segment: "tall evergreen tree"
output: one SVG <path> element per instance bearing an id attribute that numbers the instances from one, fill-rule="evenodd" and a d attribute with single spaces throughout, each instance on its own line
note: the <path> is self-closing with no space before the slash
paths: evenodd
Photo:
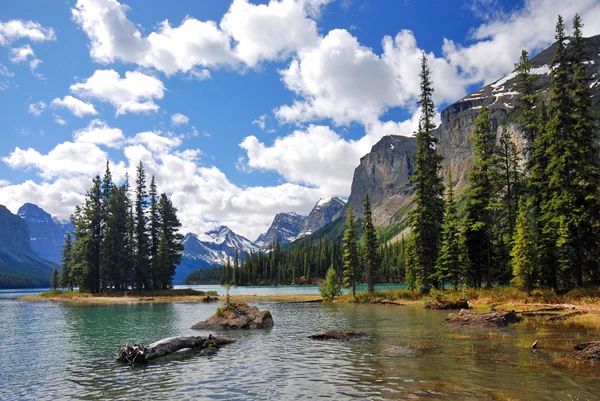
<path id="1" fill-rule="evenodd" d="M 136 187 L 136 196 L 134 205 L 135 209 L 135 278 L 137 289 L 149 288 L 149 280 L 150 246 L 148 234 L 147 220 L 145 211 L 148 204 L 148 195 L 146 189 L 146 177 L 144 168 L 141 160 L 137 168 Z"/>
<path id="2" fill-rule="evenodd" d="M 371 206 L 369 199 L 368 193 L 365 194 L 363 206 L 364 208 L 363 229 L 365 246 L 364 255 L 365 279 L 369 293 L 373 293 L 376 280 L 377 282 L 380 265 L 380 257 L 378 249 L 379 246 L 377 236 L 373 222 Z"/>
<path id="3" fill-rule="evenodd" d="M 353 299 L 356 299 L 356 286 L 361 276 L 359 256 L 359 251 L 355 217 L 352 204 L 349 204 L 345 232 L 343 239 L 343 247 L 344 283 L 352 288 L 352 293 Z"/>
<path id="4" fill-rule="evenodd" d="M 528 214 L 528 208 L 525 201 L 521 201 L 519 205 L 519 210 L 511 255 L 512 259 L 513 275 L 512 283 L 525 291 L 530 295 L 534 285 L 536 264 L 535 236 L 535 227 L 532 223 L 531 218 Z"/>
<path id="5" fill-rule="evenodd" d="M 154 285 L 154 280 L 157 280 L 158 270 L 157 262 L 158 248 L 160 236 L 160 227 L 161 223 L 158 208 L 158 194 L 154 174 L 151 179 L 149 190 L 149 210 L 148 214 L 149 220 L 148 224 L 150 243 L 150 255 L 151 261 L 149 275 L 149 281 L 152 282 L 153 287 L 157 288 L 158 283 Z"/>
<path id="6" fill-rule="evenodd" d="M 431 72 L 428 66 L 425 54 L 423 54 L 421 61 L 421 93 L 419 102 L 421 113 L 418 132 L 416 137 L 417 149 L 414 161 L 414 173 L 410 181 L 415 184 L 415 194 L 413 200 L 416 205 L 410 215 L 410 220 L 415 243 L 416 262 L 419 269 L 422 281 L 422 291 L 426 294 L 430 289 L 429 275 L 433 273 L 439 249 L 441 234 L 441 223 L 444 209 L 443 200 L 444 185 L 439 173 L 441 166 L 442 157 L 436 151 L 437 138 L 432 135 L 435 125 L 433 121 L 435 114 L 435 106 L 432 98 L 433 90 L 431 79 Z"/>
<path id="7" fill-rule="evenodd" d="M 462 239 L 463 233 L 457 215 L 456 206 L 453 189 L 454 185 L 452 180 L 451 173 L 449 175 L 447 189 L 447 199 L 445 203 L 445 209 L 442 227 L 442 241 L 439 256 L 437 260 L 434 277 L 439 286 L 443 289 L 445 282 L 449 282 L 456 290 L 461 283 L 463 278 L 463 269 L 466 257 L 462 245 L 465 241 Z"/>
<path id="8" fill-rule="evenodd" d="M 535 63 L 530 59 L 527 50 L 522 50 L 521 56 L 519 62 L 514 65 L 517 72 L 516 81 L 516 90 L 522 94 L 517 105 L 517 122 L 527 142 L 525 149 L 524 159 L 527 161 L 528 171 L 531 167 L 534 162 L 533 147 L 536 140 L 539 134 L 539 111 L 540 101 L 537 89 L 538 81 L 538 76 L 532 72 Z"/>
<path id="9" fill-rule="evenodd" d="M 171 201 L 164 192 L 160 197 L 158 204 L 161 224 L 161 231 L 157 256 L 159 262 L 156 277 L 159 284 L 155 287 L 163 289 L 172 287 L 172 281 L 175 274 L 176 268 L 181 262 L 183 251 L 183 246 L 182 242 L 183 236 L 179 232 L 181 224 L 177 216 L 177 210 L 173 205 Z"/>
<path id="10" fill-rule="evenodd" d="M 469 185 L 467 192 L 468 197 L 467 212 L 467 222 L 468 226 L 467 237 L 467 243 L 469 251 L 469 257 L 474 267 L 474 276 L 469 280 L 472 286 L 481 286 L 484 276 L 488 286 L 492 284 L 492 259 L 493 255 L 492 246 L 492 234 L 494 201 L 496 197 L 495 190 L 497 181 L 496 170 L 495 135 L 489 117 L 489 108 L 483 106 L 478 117 L 475 121 L 475 127 L 472 139 L 473 150 L 476 158 L 474 166 L 468 175 Z"/>
<path id="11" fill-rule="evenodd" d="M 65 237 L 65 239 L 61 253 L 61 270 L 60 283 L 63 288 L 67 288 L 71 291 L 73 291 L 73 274 L 72 270 L 73 266 L 72 249 L 72 237 L 69 231 Z"/>
<path id="12" fill-rule="evenodd" d="M 59 287 L 59 276 L 58 269 L 55 267 L 53 270 L 51 278 L 51 289 L 53 290 L 57 290 Z"/>

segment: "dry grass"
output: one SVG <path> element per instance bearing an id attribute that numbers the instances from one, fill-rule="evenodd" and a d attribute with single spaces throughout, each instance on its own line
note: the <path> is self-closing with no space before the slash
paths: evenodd
<path id="1" fill-rule="evenodd" d="M 22 301 L 42 301 L 65 302 L 87 304 L 114 304 L 137 303 L 146 303 L 151 302 L 156 303 L 179 302 L 197 302 L 202 300 L 207 295 L 203 292 L 190 289 L 178 289 L 176 290 L 165 290 L 122 292 L 110 294 L 96 294 L 84 293 L 77 291 L 70 292 L 66 291 L 52 291 L 46 292 L 33 296 L 25 296 L 18 299 Z"/>

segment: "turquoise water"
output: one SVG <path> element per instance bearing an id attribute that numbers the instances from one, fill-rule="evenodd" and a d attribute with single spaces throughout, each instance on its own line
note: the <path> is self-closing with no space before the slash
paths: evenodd
<path id="1" fill-rule="evenodd" d="M 237 343 L 222 348 L 217 355 L 206 357 L 191 351 L 180 352 L 157 360 L 143 367 L 132 367 L 114 361 L 114 350 L 127 343 L 147 343 L 174 335 L 205 335 L 209 332 L 190 330 L 193 324 L 212 315 L 218 305 L 196 303 L 103 305 L 87 306 L 48 302 L 23 302 L 7 299 L 3 291 L 0 300 L 0 400 L 108 400 L 112 399 L 191 400 L 213 399 L 218 400 L 357 399 L 488 400 L 500 399 L 523 400 L 594 400 L 600 397 L 600 365 L 586 362 L 567 368 L 558 360 L 572 343 L 594 338 L 595 334 L 578 327 L 563 329 L 534 322 L 521 324 L 504 330 L 446 328 L 441 324 L 447 313 L 418 308 L 381 305 L 295 304 L 260 302 L 256 305 L 272 312 L 276 326 L 268 330 L 216 333 L 236 337 Z M 369 339 L 346 343 L 312 341 L 306 337 L 317 331 L 335 328 L 356 329 L 368 332 Z M 540 350 L 534 353 L 526 346 L 540 337 Z M 238 288 L 258 295 L 267 288 Z M 309 291 L 309 287 L 293 287 L 293 291 Z M 276 287 L 269 292 L 283 291 L 283 287 Z"/>

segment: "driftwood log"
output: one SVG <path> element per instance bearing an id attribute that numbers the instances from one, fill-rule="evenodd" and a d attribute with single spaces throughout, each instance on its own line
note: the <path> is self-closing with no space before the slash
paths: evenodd
<path id="1" fill-rule="evenodd" d="M 234 343 L 236 339 L 210 336 L 206 337 L 202 336 L 189 336 L 173 337 L 162 339 L 147 346 L 136 344 L 130 345 L 120 348 L 116 351 L 116 360 L 131 363 L 144 363 L 183 349 L 197 349 L 202 350 L 208 355 L 216 352 L 221 345 Z"/>
<path id="2" fill-rule="evenodd" d="M 352 330 L 333 330 L 325 332 L 320 332 L 309 336 L 309 338 L 316 340 L 332 340 L 349 341 L 358 339 L 366 336 L 366 334 L 360 331 Z"/>

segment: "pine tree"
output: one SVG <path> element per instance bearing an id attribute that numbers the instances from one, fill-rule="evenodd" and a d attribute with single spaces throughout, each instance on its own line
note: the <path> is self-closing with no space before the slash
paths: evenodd
<path id="1" fill-rule="evenodd" d="M 158 208 L 158 194 L 154 174 L 151 179 L 149 190 L 149 227 L 150 249 L 151 265 L 150 263 L 149 279 L 154 288 L 158 288 L 159 284 L 153 282 L 158 279 L 158 267 L 157 262 L 158 248 L 160 236 L 160 218 Z"/>
<path id="2" fill-rule="evenodd" d="M 519 62 L 514 66 L 517 72 L 516 81 L 516 90 L 522 94 L 517 105 L 517 116 L 516 120 L 520 127 L 527 144 L 524 157 L 527 161 L 528 171 L 531 167 L 534 162 L 533 146 L 539 134 L 539 95 L 537 91 L 538 79 L 538 75 L 531 73 L 535 63 L 529 59 L 529 55 L 526 50 L 522 50 L 521 56 Z"/>
<path id="3" fill-rule="evenodd" d="M 369 293 L 373 293 L 375 283 L 378 277 L 380 266 L 380 256 L 378 250 L 378 239 L 372 219 L 372 212 L 370 203 L 368 193 L 365 193 L 364 201 L 363 205 L 364 209 L 363 227 L 365 246 L 364 255 L 365 277 Z"/>
<path id="4" fill-rule="evenodd" d="M 436 262 L 436 267 L 434 277 L 442 289 L 444 288 L 444 283 L 449 281 L 456 290 L 464 277 L 462 271 L 464 260 L 461 250 L 462 234 L 460 223 L 457 216 L 456 206 L 453 189 L 454 184 L 450 172 L 447 185 L 448 191 L 447 199 L 445 203 L 445 209 L 442 227 L 442 241 L 439 256 Z"/>
<path id="5" fill-rule="evenodd" d="M 442 158 L 436 151 L 437 138 L 433 136 L 435 108 L 432 98 L 433 90 L 431 79 L 431 73 L 424 53 L 421 60 L 421 94 L 419 104 L 421 108 L 421 114 L 418 133 L 416 137 L 417 149 L 414 161 L 414 173 L 410 180 L 415 186 L 415 194 L 413 200 L 416 205 L 409 216 L 415 243 L 416 261 L 422 281 L 422 292 L 428 293 L 430 289 L 429 275 L 433 273 L 439 249 L 441 234 L 441 222 L 443 214 L 443 195 L 444 185 L 439 174 Z"/>
<path id="6" fill-rule="evenodd" d="M 519 205 L 519 211 L 517 219 L 512 251 L 511 252 L 513 272 L 513 278 L 510 283 L 521 288 L 530 295 L 534 285 L 536 260 L 535 239 L 535 229 L 528 214 L 528 208 L 525 202 L 521 201 Z"/>
<path id="7" fill-rule="evenodd" d="M 149 276 L 148 278 L 149 268 L 150 246 L 147 228 L 147 221 L 145 212 L 148 204 L 148 195 L 146 191 L 146 180 L 145 171 L 142 162 L 140 161 L 137 171 L 136 183 L 135 216 L 135 278 L 137 289 L 149 288 Z"/>
<path id="8" fill-rule="evenodd" d="M 470 260 L 475 268 L 474 276 L 470 278 L 470 285 L 480 287 L 485 273 L 487 285 L 491 287 L 492 277 L 492 240 L 493 212 L 497 179 L 495 168 L 497 163 L 495 155 L 495 137 L 489 117 L 489 111 L 487 107 L 483 106 L 478 117 L 475 121 L 475 127 L 472 139 L 472 145 L 476 159 L 473 168 L 468 174 L 469 184 L 467 191 L 468 198 L 467 211 L 467 220 L 468 224 L 467 239 Z"/>
<path id="9" fill-rule="evenodd" d="M 352 204 L 349 204 L 345 232 L 343 239 L 343 247 L 344 283 L 352 288 L 352 293 L 353 299 L 356 299 L 356 286 L 360 278 L 361 273 L 360 268 L 358 242 L 355 217 Z"/>
<path id="10" fill-rule="evenodd" d="M 102 292 L 106 289 L 107 283 L 107 267 L 103 255 L 106 252 L 102 249 L 104 245 L 104 239 L 107 216 L 109 212 L 109 204 L 114 185 L 110 168 L 109 162 L 107 159 L 105 173 L 102 180 L 101 205 L 101 214 L 100 218 L 101 220 L 102 232 L 100 240 L 100 261 L 99 284 L 99 288 Z"/>
<path id="11" fill-rule="evenodd" d="M 73 280 L 72 267 L 73 263 L 72 256 L 72 237 L 69 231 L 65 237 L 65 239 L 61 253 L 61 268 L 60 283 L 63 288 L 67 288 L 71 291 L 73 291 Z"/>
<path id="12" fill-rule="evenodd" d="M 57 290 L 59 287 L 59 274 L 57 269 L 56 266 L 53 270 L 51 278 L 51 289 L 53 290 Z"/>
<path id="13" fill-rule="evenodd" d="M 183 236 L 179 232 L 181 224 L 177 217 L 177 210 L 173 205 L 171 201 L 164 192 L 160 197 L 158 204 L 158 208 L 161 224 L 161 228 L 157 257 L 159 261 L 156 276 L 158 283 L 157 288 L 166 289 L 172 287 L 172 281 L 176 271 L 176 268 L 181 262 L 183 251 L 183 246 L 182 242 Z"/>
<path id="14" fill-rule="evenodd" d="M 104 234 L 102 252 L 102 258 L 104 262 L 104 270 L 105 281 L 110 289 L 121 289 L 125 287 L 126 266 L 131 263 L 128 256 L 127 241 L 128 231 L 127 222 L 129 215 L 127 194 L 125 186 L 121 186 L 112 189 L 106 210 Z"/>
<path id="15" fill-rule="evenodd" d="M 415 241 L 413 234 L 408 237 L 406 245 L 405 262 L 406 267 L 405 278 L 406 284 L 408 289 L 412 291 L 414 296 L 414 292 L 417 288 L 419 280 L 419 274 L 422 270 L 418 268 L 417 263 L 417 257 Z"/>

